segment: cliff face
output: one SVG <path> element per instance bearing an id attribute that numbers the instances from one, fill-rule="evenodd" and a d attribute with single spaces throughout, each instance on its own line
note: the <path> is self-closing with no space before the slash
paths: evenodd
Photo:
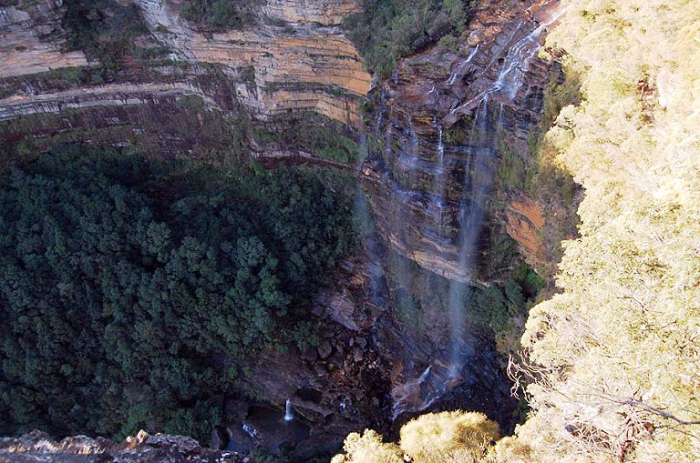
<path id="1" fill-rule="evenodd" d="M 64 67 L 87 65 L 87 60 L 83 52 L 79 51 L 64 52 L 65 39 L 59 34 L 49 40 L 41 37 L 49 35 L 54 31 L 59 30 L 63 15 L 62 0 L 48 0 L 31 4 L 21 9 L 15 6 L 0 8 L 0 78 L 42 72 Z"/>
<path id="2" fill-rule="evenodd" d="M 513 11 L 494 8 L 481 10 L 470 26 L 469 40 L 453 50 L 435 47 L 401 61 L 394 72 L 375 92 L 375 124 L 373 128 L 378 144 L 363 168 L 363 179 L 382 232 L 397 252 L 413 260 L 422 267 L 453 280 L 472 282 L 488 277 L 482 270 L 484 263 L 490 259 L 489 239 L 503 227 L 488 210 L 494 210 L 492 189 L 497 188 L 506 154 L 526 160 L 529 156 L 528 138 L 539 121 L 542 110 L 544 89 L 552 71 L 552 65 L 536 56 L 537 44 L 542 38 L 537 26 L 547 19 L 551 4 L 531 2 L 528 9 Z M 514 204 L 505 221 L 508 233 L 519 242 L 526 256 L 535 263 L 542 253 L 536 238 L 537 228 L 543 225 L 536 204 L 526 199 L 528 214 L 523 217 L 522 201 Z M 464 228 L 460 211 L 479 208 L 486 213 L 485 224 L 468 259 L 477 261 L 476 270 L 468 274 L 460 265 L 459 232 Z M 490 192 L 476 199 L 475 192 Z"/>
<path id="3" fill-rule="evenodd" d="M 230 81 L 235 97 L 240 100 L 254 117 L 264 119 L 274 115 L 300 111 L 313 111 L 353 126 L 359 125 L 358 98 L 369 90 L 370 77 L 362 68 L 361 59 L 353 46 L 344 36 L 338 25 L 344 16 L 358 9 L 354 1 L 321 0 L 308 2 L 270 1 L 262 5 L 253 24 L 242 30 L 218 33 L 199 32 L 179 16 L 179 4 L 165 1 L 140 1 L 136 3 L 152 35 L 151 39 L 169 48 L 172 56 L 180 62 L 214 64 Z M 0 78 L 15 77 L 8 82 L 0 82 L 0 87 L 15 98 L 0 100 L 0 107 L 6 115 L 39 113 L 51 110 L 52 106 L 44 104 L 47 98 L 68 108 L 77 97 L 83 106 L 101 106 L 106 94 L 114 94 L 112 100 L 119 100 L 120 89 L 108 85 L 82 92 L 78 95 L 62 94 L 30 85 L 16 85 L 21 76 L 73 66 L 84 66 L 88 64 L 83 53 L 78 51 L 64 52 L 65 42 L 61 19 L 66 7 L 59 1 L 49 1 L 27 6 L 0 8 L 0 33 L 3 40 L 0 49 Z M 139 93 L 152 91 L 147 86 L 129 89 Z M 171 89 L 182 94 L 192 93 L 192 89 Z M 119 104 L 138 104 L 137 99 Z M 90 99 L 96 92 L 101 98 Z M 138 80 L 129 75 L 125 80 Z"/>
<path id="4" fill-rule="evenodd" d="M 313 110 L 332 118 L 357 126 L 359 122 L 356 97 L 365 95 L 369 88 L 370 77 L 362 68 L 361 58 L 350 41 L 345 38 L 338 26 L 344 16 L 358 10 L 359 6 L 354 0 L 327 0 L 303 2 L 281 1 L 264 2 L 258 20 L 250 29 L 220 33 L 199 33 L 179 17 L 179 4 L 162 0 L 137 0 L 149 27 L 160 40 L 169 46 L 180 56 L 189 60 L 211 63 L 218 63 L 230 68 L 252 67 L 254 86 L 238 85 L 236 89 L 240 98 L 261 117 L 290 111 Z"/>

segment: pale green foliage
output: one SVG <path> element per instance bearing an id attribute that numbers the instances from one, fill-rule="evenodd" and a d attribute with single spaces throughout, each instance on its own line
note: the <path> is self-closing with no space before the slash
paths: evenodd
<path id="1" fill-rule="evenodd" d="M 403 426 L 400 432 L 401 439 L 400 444 L 401 448 L 414 463 L 471 462 L 476 461 L 483 456 L 488 445 L 498 438 L 498 424 L 488 419 L 483 413 L 467 413 L 459 411 L 422 415 Z"/>
<path id="2" fill-rule="evenodd" d="M 488 445 L 498 438 L 498 424 L 488 419 L 484 414 L 454 411 L 422 415 L 403 426 L 400 432 L 400 445 L 382 442 L 382 437 L 373 430 L 365 430 L 364 434 L 352 433 L 346 439 L 344 445 L 345 455 L 336 455 L 331 463 L 401 463 L 405 462 L 422 463 L 441 463 L 445 462 L 470 463 L 480 461 L 485 454 Z"/>
<path id="3" fill-rule="evenodd" d="M 349 434 L 345 440 L 344 447 L 345 455 L 337 455 L 332 459 L 332 463 L 403 463 L 404 461 L 400 448 L 395 444 L 382 442 L 382 437 L 375 430 L 365 430 L 363 434 L 355 433 Z"/>
<path id="4" fill-rule="evenodd" d="M 571 3 L 567 16 L 547 40 L 570 53 L 566 64 L 581 78 L 583 99 L 579 105 L 564 107 L 546 140 L 558 153 L 557 159 L 585 189 L 585 198 L 579 208 L 581 238 L 566 243 L 557 283 L 563 292 L 532 309 L 523 340 L 539 379 L 527 389 L 535 415 L 517 431 L 517 438 L 498 445 L 498 461 L 518 461 L 517 453 L 528 453 L 524 461 L 586 461 L 691 462 L 700 454 L 700 400 L 700 134 L 700 8 L 695 0 L 579 0 Z"/>

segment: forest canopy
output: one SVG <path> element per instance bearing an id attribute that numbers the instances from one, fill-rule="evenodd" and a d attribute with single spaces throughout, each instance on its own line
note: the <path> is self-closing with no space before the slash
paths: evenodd
<path id="1" fill-rule="evenodd" d="M 93 149 L 75 145 L 56 148 L 33 163 L 14 168 L 0 178 L 0 408 L 0 433 L 5 435 L 40 428 L 56 435 L 84 433 L 121 437 L 142 428 L 203 437 L 219 419 L 219 409 L 207 400 L 236 386 L 240 361 L 266 348 L 305 347 L 314 341 L 316 327 L 306 311 L 311 297 L 337 262 L 352 247 L 350 209 L 343 199 L 305 171 L 281 168 L 272 173 L 243 166 L 234 174 L 226 175 L 207 167 L 196 167 L 184 161 L 166 163 L 111 149 Z"/>

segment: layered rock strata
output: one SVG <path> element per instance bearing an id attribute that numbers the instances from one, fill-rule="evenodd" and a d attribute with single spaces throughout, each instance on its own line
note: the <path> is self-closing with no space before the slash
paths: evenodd
<path id="1" fill-rule="evenodd" d="M 151 38 L 168 47 L 173 58 L 181 62 L 219 64 L 218 68 L 231 80 L 236 96 L 256 118 L 265 119 L 276 114 L 301 111 L 313 111 L 355 127 L 359 126 L 358 100 L 369 90 L 370 76 L 363 70 L 360 56 L 338 26 L 344 16 L 358 10 L 358 5 L 352 0 L 315 0 L 301 4 L 279 0 L 264 2 L 254 23 L 242 30 L 212 33 L 197 30 L 179 16 L 179 3 L 162 0 L 137 0 L 137 4 L 151 33 Z M 87 62 L 82 51 L 62 52 L 65 44 L 60 23 L 65 8 L 60 0 L 47 0 L 29 7 L 0 8 L 0 78 L 15 77 L 73 66 L 86 66 Z M 42 112 L 42 95 L 36 95 L 36 89 L 20 89 L 13 95 L 24 98 L 25 112 L 32 103 L 38 107 L 33 112 Z M 0 105 L 13 103 L 4 100 Z"/>
<path id="2" fill-rule="evenodd" d="M 61 33 L 61 22 L 63 15 L 63 0 L 46 0 L 39 2 L 31 2 L 26 6 L 11 6 L 0 9 L 0 78 L 12 76 L 42 72 L 64 67 L 88 65 L 87 60 L 82 51 L 64 51 L 65 40 Z M 44 38 L 55 31 L 60 32 L 49 39 Z"/>

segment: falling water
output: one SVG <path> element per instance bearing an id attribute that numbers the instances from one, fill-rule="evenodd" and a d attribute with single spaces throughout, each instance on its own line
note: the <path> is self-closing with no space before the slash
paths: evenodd
<path id="1" fill-rule="evenodd" d="M 360 134 L 358 150 L 358 161 L 356 169 L 359 173 L 363 164 L 368 155 L 367 138 L 365 133 L 361 132 Z"/>
<path id="2" fill-rule="evenodd" d="M 504 104 L 502 101 L 499 106 L 498 121 L 497 128 L 500 132 L 503 128 L 504 116 Z"/>
<path id="3" fill-rule="evenodd" d="M 507 91 L 508 97 L 512 102 L 522 84 L 524 75 L 528 68 L 530 61 L 540 49 L 540 37 L 547 27 L 561 17 L 569 7 L 560 8 L 560 9 L 550 16 L 548 20 L 540 24 L 538 27 L 512 47 L 510 49 L 504 61 L 502 69 L 494 86 L 494 91 Z"/>
<path id="4" fill-rule="evenodd" d="M 465 175 L 465 180 L 459 218 L 460 223 L 458 264 L 460 271 L 464 274 L 473 274 L 475 267 L 475 256 L 484 218 L 484 207 L 487 197 L 490 178 L 483 178 L 490 171 L 482 165 L 483 161 L 479 160 L 477 155 L 473 154 L 470 158 L 470 175 Z M 463 357 L 465 298 L 466 285 L 456 281 L 451 281 L 449 292 L 449 310 L 452 333 L 452 355 L 451 360 L 452 374 L 456 376 L 468 359 Z M 486 145 L 488 133 L 489 100 L 487 95 L 482 101 L 477 109 L 474 124 L 475 130 L 472 131 L 472 146 L 479 147 Z M 467 193 L 471 186 L 471 201 L 468 201 Z M 482 178 L 476 178 L 481 174 Z"/>
<path id="5" fill-rule="evenodd" d="M 245 433 L 251 438 L 255 440 L 257 439 L 259 434 L 257 430 L 250 425 L 246 423 L 242 423 L 242 429 L 244 433 Z"/>
<path id="6" fill-rule="evenodd" d="M 474 57 L 478 51 L 479 45 L 473 48 L 468 57 L 461 63 L 457 67 L 452 73 L 446 82 L 449 85 L 453 85 L 455 82 L 458 76 L 460 76 L 464 69 L 471 61 Z"/>
<path id="7" fill-rule="evenodd" d="M 369 206 L 366 196 L 358 180 L 356 186 L 354 208 L 354 215 L 368 260 L 368 267 L 370 278 L 368 291 L 370 298 L 374 304 L 380 306 L 384 303 L 381 299 L 382 290 L 385 280 L 384 271 L 381 264 L 381 258 L 379 252 L 380 247 L 375 233 Z M 365 160 L 368 154 L 367 139 L 365 134 L 361 132 L 359 143 L 359 161 L 356 169 L 360 171 Z M 341 409 L 345 409 L 346 404 L 343 400 L 341 403 Z M 388 144 L 391 139 L 390 135 L 387 139 Z"/>
<path id="8" fill-rule="evenodd" d="M 438 140 L 436 162 L 437 160 L 436 173 L 434 179 L 433 191 L 435 195 L 434 208 L 434 220 L 436 228 L 439 230 L 441 226 L 441 215 L 445 190 L 445 174 L 444 155 L 445 149 L 443 137 L 443 130 L 442 125 L 434 121 L 437 125 Z"/>
<path id="9" fill-rule="evenodd" d="M 285 403 L 285 410 L 284 421 L 289 422 L 293 420 L 294 418 L 294 413 L 291 400 L 287 399 Z"/>
<path id="10" fill-rule="evenodd" d="M 457 240 L 459 273 L 473 279 L 475 274 L 478 243 L 482 230 L 488 197 L 491 187 L 493 175 L 490 158 L 483 158 L 483 153 L 490 153 L 485 148 L 492 145 L 503 121 L 504 109 L 504 100 L 513 103 L 532 59 L 540 47 L 540 36 L 547 26 L 560 17 L 564 10 L 560 10 L 509 49 L 505 57 L 503 66 L 495 82 L 482 93 L 453 109 L 451 113 L 459 111 L 475 111 L 469 143 L 471 153 L 465 176 L 460 210 L 458 218 L 460 229 Z M 473 349 L 466 341 L 465 323 L 466 304 L 470 303 L 466 293 L 468 286 L 464 283 L 452 281 L 449 288 L 448 303 L 451 328 L 451 351 L 448 359 L 436 359 L 415 379 L 396 387 L 394 391 L 394 418 L 404 412 L 417 412 L 425 409 L 447 391 L 468 379 L 461 376 L 463 368 L 470 360 L 474 353 Z M 438 140 L 437 171 L 434 187 L 436 201 L 442 201 L 444 189 L 444 151 L 442 125 L 438 124 Z M 470 56 L 453 71 L 446 83 L 453 85 L 479 49 L 475 47 Z M 497 93 L 499 106 L 497 115 L 490 115 L 490 97 Z M 496 118 L 497 127 L 490 127 L 490 118 Z"/>
<path id="11" fill-rule="evenodd" d="M 403 135 L 409 139 L 407 150 L 402 147 L 399 156 L 399 161 L 401 168 L 406 170 L 408 174 L 407 182 L 413 187 L 415 183 L 421 162 L 418 156 L 419 146 L 419 139 L 414 127 L 412 118 L 410 115 L 407 122 L 407 128 Z M 413 190 L 403 190 L 397 187 L 392 189 L 393 213 L 393 223 L 391 229 L 397 234 L 396 241 L 403 241 L 404 235 L 408 221 L 408 212 L 405 205 L 410 203 L 410 197 L 414 194 Z M 412 274 L 409 262 L 405 259 L 397 259 L 390 262 L 393 264 L 391 270 L 399 287 L 406 289 L 411 287 Z M 391 150 L 391 145 L 387 147 Z"/>

